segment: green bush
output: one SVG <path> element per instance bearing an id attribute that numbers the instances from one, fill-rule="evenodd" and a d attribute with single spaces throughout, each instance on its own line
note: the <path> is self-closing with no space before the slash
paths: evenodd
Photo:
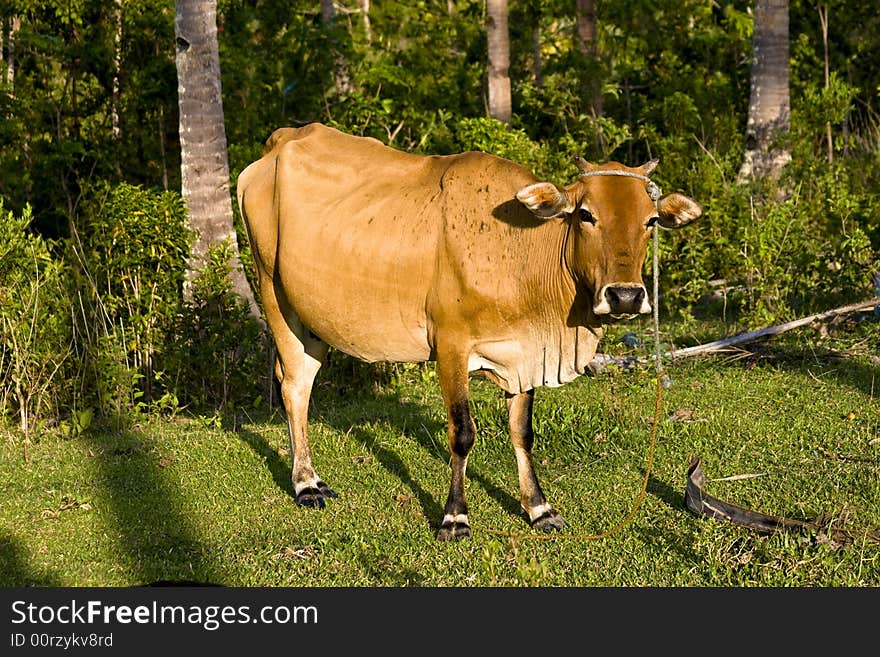
<path id="1" fill-rule="evenodd" d="M 460 119 L 455 130 L 457 145 L 460 150 L 474 150 L 487 152 L 506 158 L 523 165 L 541 179 L 548 180 L 564 179 L 567 183 L 575 169 L 571 163 L 576 151 L 569 152 L 558 145 L 548 145 L 532 140 L 526 132 L 489 117 Z"/>
<path id="2" fill-rule="evenodd" d="M 168 391 L 177 402 L 198 412 L 227 410 L 244 405 L 258 405 L 265 396 L 270 381 L 265 335 L 258 321 L 250 316 L 247 302 L 233 291 L 229 275 L 230 245 L 222 244 L 211 247 L 208 254 L 208 264 L 193 281 L 191 291 L 175 318 L 172 330 L 166 338 L 166 348 L 161 361 Z"/>
<path id="3" fill-rule="evenodd" d="M 62 408 L 71 402 L 71 393 L 64 380 L 72 364 L 74 348 L 70 322 L 71 308 L 66 289 L 68 270 L 63 260 L 56 258 L 53 252 L 57 244 L 31 231 L 32 214 L 29 205 L 19 216 L 5 209 L 0 198 L 0 418 L 6 421 L 14 420 L 26 436 L 46 420 L 57 416 Z"/>
<path id="4" fill-rule="evenodd" d="M 102 414 L 123 415 L 164 395 L 159 365 L 181 304 L 183 284 L 191 236 L 186 224 L 185 208 L 181 196 L 173 192 L 154 192 L 123 183 L 113 186 L 101 181 L 91 188 L 75 225 L 68 256 L 74 264 L 73 293 L 80 299 L 74 323 L 83 356 L 83 385 Z"/>
<path id="5" fill-rule="evenodd" d="M 88 399 L 102 415 L 122 420 L 134 413 L 153 411 L 175 413 L 182 407 L 217 410 L 227 406 L 254 402 L 263 392 L 267 369 L 265 351 L 258 322 L 249 317 L 246 303 L 232 292 L 227 274 L 228 244 L 212 248 L 208 266 L 188 285 L 185 281 L 191 234 L 182 197 L 174 192 L 157 192 L 126 184 L 114 185 L 99 183 L 90 190 L 67 255 L 78 264 L 72 285 L 81 302 L 75 317 L 79 347 L 85 355 L 81 376 Z"/>

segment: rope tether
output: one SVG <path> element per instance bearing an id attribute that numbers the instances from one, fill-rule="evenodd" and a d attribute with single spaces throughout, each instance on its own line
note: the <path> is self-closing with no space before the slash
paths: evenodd
<path id="1" fill-rule="evenodd" d="M 584 178 L 598 176 L 619 176 L 635 178 L 646 182 L 646 191 L 653 202 L 656 204 L 658 203 L 661 195 L 660 188 L 647 176 L 623 170 L 598 170 L 596 171 L 584 172 L 578 175 Z"/>

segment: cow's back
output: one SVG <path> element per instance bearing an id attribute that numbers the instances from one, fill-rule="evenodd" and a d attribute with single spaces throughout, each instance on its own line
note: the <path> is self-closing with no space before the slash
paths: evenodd
<path id="1" fill-rule="evenodd" d="M 435 201 L 441 190 L 439 182 L 452 157 L 416 156 L 391 149 L 376 140 L 350 136 L 318 123 L 300 128 L 280 128 L 270 137 L 262 158 L 243 171 L 239 179 L 239 198 L 258 265 L 298 316 L 314 333 L 335 347 L 365 360 L 428 360 L 430 353 L 425 302 L 434 276 L 436 245 L 443 217 Z"/>

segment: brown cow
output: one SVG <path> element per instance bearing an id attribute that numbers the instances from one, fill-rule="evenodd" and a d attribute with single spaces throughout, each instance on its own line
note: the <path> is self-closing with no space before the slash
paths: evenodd
<path id="1" fill-rule="evenodd" d="M 505 391 L 509 413 L 509 429 L 517 464 L 522 507 L 533 527 L 549 532 L 567 524 L 545 499 L 532 465 L 532 406 L 535 387 L 561 385 L 584 373 L 595 354 L 604 322 L 652 311 L 641 274 L 652 227 L 678 228 L 700 216 L 700 205 L 677 192 L 662 197 L 649 178 L 658 160 L 631 169 L 613 161 L 598 167 L 579 158 L 580 177 L 566 187 L 539 181 L 519 164 L 477 151 L 445 156 L 420 156 L 394 150 L 373 139 L 351 136 L 320 124 L 278 129 L 267 141 L 262 157 L 244 170 L 238 180 L 238 200 L 249 234 L 264 312 L 279 352 L 276 367 L 289 426 L 293 483 L 297 504 L 322 508 L 326 497 L 337 496 L 313 469 L 307 431 L 307 413 L 313 381 L 330 346 L 364 361 L 435 362 L 447 413 L 452 476 L 438 540 L 459 539 L 470 535 L 465 496 L 465 467 L 476 434 L 468 403 L 469 374 L 483 374 Z"/>

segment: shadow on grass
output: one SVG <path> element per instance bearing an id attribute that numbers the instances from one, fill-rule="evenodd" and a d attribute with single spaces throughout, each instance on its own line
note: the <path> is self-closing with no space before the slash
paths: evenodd
<path id="1" fill-rule="evenodd" d="M 840 351 L 821 346 L 808 346 L 762 341 L 743 345 L 740 353 L 726 354 L 722 353 L 710 355 L 698 356 L 721 367 L 747 369 L 762 365 L 772 366 L 813 380 L 815 367 L 823 368 L 822 377 L 832 378 L 838 385 L 850 387 L 866 395 L 875 396 L 880 392 L 880 367 Z M 673 366 L 678 361 L 672 360 Z"/>
<path id="2" fill-rule="evenodd" d="M 284 458 L 270 444 L 264 437 L 243 427 L 236 427 L 235 434 L 244 442 L 258 455 L 264 459 L 271 474 L 278 488 L 295 500 L 295 494 L 291 479 L 291 464 L 289 459 Z M 275 421 L 280 430 L 287 434 L 286 421 Z"/>
<path id="3" fill-rule="evenodd" d="M 683 475 L 680 490 L 675 489 L 666 482 L 656 478 L 654 475 L 650 475 L 647 483 L 646 493 L 651 494 L 672 508 L 683 513 L 688 513 L 684 498 L 686 483 Z"/>
<path id="4" fill-rule="evenodd" d="M 101 432 L 91 436 L 89 441 L 96 458 L 97 483 L 104 488 L 116 529 L 125 569 L 142 585 L 183 582 L 208 585 L 221 578 L 211 569 L 196 531 L 181 508 L 183 497 L 170 477 L 163 475 L 162 458 L 147 435 L 126 430 L 119 432 Z"/>
<path id="5" fill-rule="evenodd" d="M 440 528 L 447 492 L 445 488 L 435 495 L 425 490 L 411 474 L 408 467 L 396 452 L 377 443 L 375 436 L 362 426 L 363 422 L 379 418 L 390 425 L 402 439 L 413 440 L 431 456 L 444 464 L 448 472 L 449 452 L 445 444 L 446 432 L 446 419 L 427 415 L 425 406 L 409 401 L 397 391 L 386 393 L 359 392 L 346 398 L 326 393 L 318 396 L 318 404 L 346 405 L 350 410 L 343 413 L 329 413 L 320 419 L 342 433 L 347 432 L 372 453 L 388 472 L 398 477 L 402 483 L 411 489 L 431 527 L 435 531 Z M 490 498 L 496 501 L 506 512 L 515 514 L 520 511 L 520 504 L 518 500 L 476 469 L 472 464 L 468 464 L 467 479 L 481 486 Z M 439 442 L 433 437 L 442 431 L 444 443 Z M 512 447 L 509 458 L 514 462 Z M 475 449 L 480 449 L 479 437 Z"/>
<path id="6" fill-rule="evenodd" d="M 61 579 L 55 571 L 36 571 L 29 563 L 29 559 L 26 548 L 4 531 L 0 535 L 0 582 L 2 586 L 17 587 L 58 587 L 63 585 Z"/>
<path id="7" fill-rule="evenodd" d="M 467 475 L 469 479 L 481 485 L 489 497 L 495 501 L 502 509 L 506 514 L 519 517 L 528 523 L 528 517 L 522 509 L 521 504 L 518 498 L 510 493 L 505 489 L 494 483 L 480 473 L 473 471 L 469 466 Z M 515 463 L 515 458 L 511 447 L 511 462 Z"/>
<path id="8" fill-rule="evenodd" d="M 686 473 L 683 473 L 680 489 L 674 487 L 652 475 L 649 475 L 646 490 L 646 494 L 652 495 L 663 502 L 681 516 L 683 521 L 693 517 L 687 508 L 685 501 Z M 657 545 L 665 544 L 670 546 L 687 561 L 692 562 L 698 561 L 698 555 L 689 547 L 689 543 L 658 529 L 650 524 L 638 526 L 635 530 L 645 537 L 646 543 Z"/>
<path id="9" fill-rule="evenodd" d="M 404 485 L 410 489 L 421 507 L 423 515 L 427 518 L 431 527 L 435 530 L 439 528 L 443 512 L 443 507 L 432 494 L 421 485 L 412 475 L 408 467 L 397 453 L 391 449 L 383 447 L 376 442 L 375 437 L 362 427 L 346 428 L 341 425 L 336 425 L 336 430 L 349 433 L 362 445 L 369 450 L 379 463 L 391 474 L 397 477 Z"/>

